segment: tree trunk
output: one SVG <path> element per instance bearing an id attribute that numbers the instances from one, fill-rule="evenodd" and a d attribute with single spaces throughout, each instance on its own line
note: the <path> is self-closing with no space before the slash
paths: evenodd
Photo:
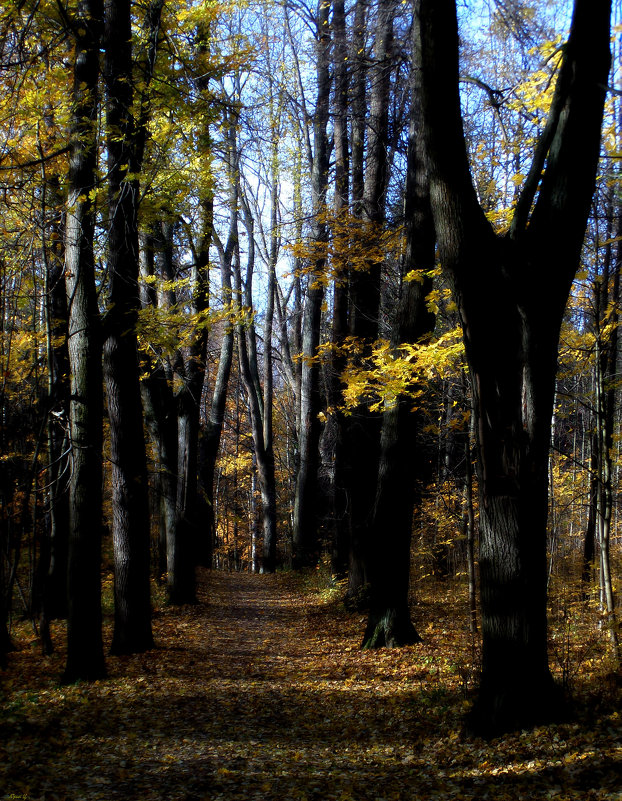
<path id="1" fill-rule="evenodd" d="M 469 623 L 470 631 L 474 635 L 478 632 L 477 611 L 477 584 L 476 569 L 475 516 L 473 494 L 473 469 L 472 460 L 473 420 L 471 420 L 464 436 L 464 456 L 465 464 L 463 512 L 464 529 L 466 542 L 467 554 L 468 593 L 469 603 Z M 469 398 L 466 387 L 467 382 L 465 376 L 463 382 L 465 398 Z"/>
<path id="2" fill-rule="evenodd" d="M 589 483 L 588 508 L 588 516 L 584 534 L 582 560 L 581 584 L 584 601 L 589 598 L 591 584 L 593 580 L 596 554 L 596 527 L 599 484 L 598 448 L 595 434 L 591 433 L 590 439 Z"/>
<path id="3" fill-rule="evenodd" d="M 42 226 L 42 249 L 45 265 L 45 314 L 48 381 L 47 436 L 48 459 L 46 504 L 48 528 L 42 539 L 35 592 L 38 596 L 42 645 L 45 653 L 52 653 L 54 647 L 50 637 L 49 622 L 53 619 L 67 617 L 67 571 L 69 516 L 69 487 L 70 467 L 68 427 L 69 413 L 69 359 L 67 341 L 67 321 L 68 317 L 67 298 L 64 279 L 64 261 L 62 197 L 57 175 L 49 179 L 43 170 L 44 192 L 42 215 L 46 215 L 46 206 L 50 208 L 53 217 L 49 224 Z"/>
<path id="4" fill-rule="evenodd" d="M 343 347 L 348 331 L 348 287 L 350 276 L 349 260 L 347 253 L 339 253 L 334 260 L 332 342 L 335 349 L 330 362 L 330 374 L 327 382 L 329 426 L 334 430 L 333 467 L 332 471 L 330 509 L 332 521 L 332 534 L 331 567 L 333 575 L 342 579 L 347 575 L 348 555 L 347 499 L 344 474 L 344 439 L 346 422 L 341 408 L 341 377 L 346 365 Z M 349 79 L 345 5 L 343 0 L 334 0 L 332 22 L 333 33 L 334 93 L 335 196 L 334 205 L 337 225 L 342 226 L 350 215 L 349 144 L 348 133 Z"/>
<path id="5" fill-rule="evenodd" d="M 108 237 L 109 308 L 105 317 L 104 368 L 106 380 L 112 471 L 113 540 L 115 563 L 115 621 L 112 648 L 113 653 L 138 653 L 153 647 L 150 593 L 150 536 L 148 486 L 136 325 L 140 301 L 138 282 L 139 269 L 138 204 L 139 185 L 136 176 L 142 165 L 141 131 L 137 126 L 132 113 L 133 97 L 131 7 L 130 0 L 109 0 L 106 4 L 106 113 L 110 211 Z"/>
<path id="6" fill-rule="evenodd" d="M 373 513 L 369 572 L 371 594 L 368 620 L 363 642 L 363 648 L 394 647 L 420 642 L 420 638 L 411 622 L 408 601 L 410 578 L 410 553 L 413 513 L 417 495 L 416 483 L 420 470 L 420 461 L 417 457 L 417 415 L 408 396 L 401 396 L 383 415 L 377 492 Z M 429 274 L 435 263 L 435 235 L 430 205 L 428 176 L 424 166 L 421 136 L 421 89 L 418 71 L 411 75 L 412 88 L 407 171 L 405 194 L 406 246 L 401 268 L 402 285 L 395 330 L 395 345 L 421 342 L 434 328 L 434 315 L 427 310 L 426 298 L 432 288 Z M 420 280 L 404 280 L 413 269 L 420 271 Z"/>
<path id="7" fill-rule="evenodd" d="M 211 557 L 207 531 L 201 516 L 201 504 L 199 498 L 199 443 L 201 406 L 205 379 L 208 338 L 207 314 L 210 300 L 210 250 L 213 238 L 214 220 L 214 192 L 212 182 L 212 158 L 209 113 L 200 131 L 199 150 L 205 183 L 199 188 L 199 206 L 201 218 L 200 238 L 191 275 L 191 312 L 202 324 L 197 327 L 183 357 L 178 363 L 180 370 L 177 377 L 181 382 L 181 388 L 177 394 L 178 475 L 177 498 L 177 541 L 170 600 L 175 603 L 196 603 L 196 564 L 208 564 Z M 197 27 L 197 70 L 196 87 L 202 97 L 202 102 L 206 103 L 210 71 L 210 21 L 204 19 Z"/>
<path id="8" fill-rule="evenodd" d="M 68 343 L 71 378 L 70 412 L 71 474 L 69 490 L 69 517 L 67 661 L 63 678 L 65 682 L 100 679 L 106 674 L 102 638 L 101 580 L 102 490 L 102 397 L 101 334 L 95 282 L 95 266 L 93 250 L 94 210 L 89 194 L 95 186 L 97 144 L 95 129 L 98 107 L 99 55 L 103 10 L 99 0 L 81 0 L 77 12 L 79 22 L 75 48 L 65 253 L 65 275 L 68 309 Z"/>
<path id="9" fill-rule="evenodd" d="M 350 545 L 348 587 L 346 601 L 349 606 L 367 608 L 369 591 L 370 529 L 376 492 L 380 446 L 381 417 L 361 404 L 349 416 L 346 433 L 345 475 L 349 507 Z M 353 198 L 355 214 L 360 213 L 364 223 L 363 230 L 381 230 L 385 217 L 387 170 L 388 118 L 393 39 L 393 21 L 395 10 L 393 0 L 380 0 L 375 35 L 375 58 L 372 70 L 372 88 L 367 128 L 368 149 L 363 196 L 359 199 L 360 191 L 358 172 L 359 168 L 355 153 L 358 142 L 353 133 Z M 364 359 L 379 334 L 381 262 L 373 258 L 367 262 L 365 270 L 352 271 L 350 286 L 350 310 L 349 333 L 358 340 Z M 360 87 L 353 97 L 356 110 L 361 108 Z"/>
<path id="10" fill-rule="evenodd" d="M 562 707 L 548 667 L 546 603 L 546 535 L 548 488 L 548 460 L 559 332 L 567 298 L 578 263 L 594 185 L 609 61 L 609 2 L 576 1 L 570 38 L 566 46 L 548 121 L 534 152 L 534 160 L 517 202 L 509 234 L 496 236 L 484 215 L 473 188 L 463 134 L 458 87 L 458 36 L 455 4 L 447 0 L 421 0 L 421 40 L 425 138 L 431 181 L 431 196 L 441 261 L 452 281 L 461 320 L 472 383 L 480 493 L 480 580 L 483 646 L 479 696 L 471 718 L 472 726 L 488 735 L 539 723 L 559 716 Z"/>
<path id="11" fill-rule="evenodd" d="M 313 226 L 312 237 L 315 246 L 320 253 L 308 277 L 302 329 L 302 366 L 300 406 L 299 455 L 300 460 L 295 493 L 293 521 L 293 563 L 295 567 L 312 566 L 319 560 L 319 544 L 320 506 L 318 491 L 319 447 L 321 428 L 318 416 L 321 410 L 320 367 L 316 358 L 320 339 L 321 310 L 324 297 L 323 275 L 326 261 L 323 251 L 327 241 L 326 208 L 326 194 L 328 186 L 328 146 L 327 131 L 331 80 L 330 73 L 330 46 L 329 19 L 330 3 L 319 2 L 317 9 L 316 60 L 317 93 L 313 127 L 313 160 L 311 165 L 312 183 Z"/>
<path id="12" fill-rule="evenodd" d="M 227 394 L 235 344 L 234 325 L 226 320 L 221 346 L 218 368 L 213 391 L 209 417 L 199 444 L 200 454 L 200 486 L 204 497 L 208 523 L 208 536 L 212 552 L 216 545 L 216 524 L 214 484 L 216 467 L 225 415 Z M 232 190 L 232 198 L 235 202 L 230 211 L 232 218 L 227 244 L 221 254 L 221 284 L 224 302 L 231 308 L 232 299 L 231 266 L 237 247 L 237 193 Z"/>
<path id="13" fill-rule="evenodd" d="M 178 360 L 177 369 L 181 387 L 176 396 L 177 414 L 177 479 L 176 512 L 177 518 L 175 551 L 171 566 L 172 576 L 169 580 L 170 601 L 177 604 L 196 603 L 196 582 L 195 569 L 198 561 L 206 561 L 206 551 L 205 542 L 207 534 L 199 513 L 200 508 L 198 490 L 200 412 L 205 374 L 207 343 L 207 326 L 203 325 L 195 333 L 182 362 Z M 213 206 L 211 197 L 204 203 L 203 240 L 192 279 L 193 295 L 191 307 L 193 312 L 198 318 L 207 311 L 209 302 L 209 245 L 211 241 L 213 218 Z"/>
<path id="14" fill-rule="evenodd" d="M 140 384 L 144 417 L 153 447 L 156 476 L 154 490 L 156 495 L 155 504 L 160 516 L 160 531 L 158 575 L 166 575 L 167 589 L 169 596 L 173 595 L 175 552 L 178 540 L 176 499 L 177 489 L 177 418 L 171 367 L 168 359 L 158 352 L 154 362 L 143 353 L 141 366 L 143 374 Z M 143 237 L 141 248 L 140 269 L 143 278 L 151 277 L 156 273 L 170 283 L 174 281 L 174 270 L 172 254 L 173 225 L 169 222 L 160 222 L 154 226 L 151 235 Z M 144 309 L 150 306 L 171 309 L 175 304 L 175 294 L 173 290 L 158 292 L 149 283 L 141 283 L 141 303 Z"/>
<path id="15" fill-rule="evenodd" d="M 247 396 L 260 490 L 263 534 L 263 554 L 260 572 L 272 573 L 276 568 L 277 545 L 276 541 L 277 531 L 275 467 L 272 438 L 265 440 L 264 414 L 272 414 L 272 409 L 265 409 L 259 376 L 254 323 L 250 319 L 247 324 L 240 322 L 236 325 L 240 372 Z M 247 236 L 247 258 L 246 281 L 243 289 L 239 256 L 239 251 L 234 261 L 234 301 L 238 318 L 252 309 L 252 282 L 255 258 L 254 222 L 245 198 L 240 195 L 240 199 Z M 239 165 L 234 126 L 230 129 L 232 166 L 235 181 L 239 181 Z"/>
<path id="16" fill-rule="evenodd" d="M 597 277 L 595 311 L 596 315 L 595 386 L 596 429 L 593 443 L 597 448 L 597 487 L 595 508 L 600 556 L 601 604 L 609 635 L 613 657 L 618 667 L 621 662 L 621 657 L 611 564 L 610 543 L 614 498 L 612 477 L 613 471 L 612 453 L 616 394 L 615 388 L 618 362 L 619 284 L 620 257 L 622 250 L 619 239 L 620 227 L 619 221 L 616 242 L 616 258 L 613 257 L 614 200 L 611 196 L 608 206 L 607 244 L 605 250 L 601 275 Z"/>
<path id="17" fill-rule="evenodd" d="M 238 324 L 237 330 L 240 371 L 248 400 L 261 500 L 261 510 L 263 533 L 263 554 L 260 572 L 273 573 L 276 567 L 276 494 L 273 451 L 271 442 L 266 444 L 264 438 L 262 405 L 257 392 L 257 387 L 252 366 L 252 362 L 249 358 L 249 348 L 243 324 Z M 233 272 L 236 277 L 235 293 L 239 295 L 240 288 L 239 264 Z"/>

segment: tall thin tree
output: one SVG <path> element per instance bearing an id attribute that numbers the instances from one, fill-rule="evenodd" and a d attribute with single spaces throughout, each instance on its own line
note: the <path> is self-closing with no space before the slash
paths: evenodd
<path id="1" fill-rule="evenodd" d="M 96 291 L 93 243 L 95 219 L 94 192 L 96 185 L 99 60 L 103 25 L 103 8 L 101 0 L 80 0 L 76 12 L 73 91 L 72 100 L 65 248 L 65 281 L 67 290 L 69 363 L 71 372 L 70 425 L 71 459 L 68 576 L 68 608 L 67 659 L 64 681 L 93 680 L 106 674 L 102 637 L 101 584 L 102 492 L 102 355 L 101 330 Z"/>
<path id="2" fill-rule="evenodd" d="M 136 325 L 140 301 L 138 282 L 139 266 L 138 211 L 139 187 L 138 175 L 141 170 L 147 121 L 135 118 L 133 109 L 134 95 L 132 40 L 132 9 L 130 0 L 107 0 L 105 8 L 105 64 L 109 215 L 107 264 L 109 285 L 108 308 L 104 323 L 104 362 L 110 430 L 113 502 L 113 538 L 115 562 L 115 623 L 112 650 L 118 653 L 140 652 L 152 647 L 150 587 L 150 532 L 147 473 Z M 159 11 L 149 25 L 158 32 Z"/>

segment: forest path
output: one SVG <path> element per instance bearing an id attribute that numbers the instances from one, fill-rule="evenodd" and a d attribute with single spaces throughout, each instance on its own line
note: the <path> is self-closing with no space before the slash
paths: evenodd
<path id="1" fill-rule="evenodd" d="M 428 621 L 423 645 L 364 653 L 359 646 L 365 618 L 349 615 L 294 574 L 267 576 L 200 571 L 199 605 L 181 608 L 163 607 L 153 616 L 157 650 L 132 657 L 108 657 L 108 680 L 60 688 L 56 680 L 65 659 L 61 649 L 43 665 L 34 643 L 13 655 L 3 694 L 4 717 L 0 719 L 0 800 L 17 798 L 47 801 L 255 801 L 412 801 L 494 799 L 622 800 L 618 781 L 621 755 L 619 717 L 609 708 L 606 726 L 595 720 L 589 735 L 575 724 L 492 742 L 463 741 L 458 730 L 466 702 L 462 684 L 468 639 L 463 635 L 455 598 L 419 609 Z"/>
<path id="2" fill-rule="evenodd" d="M 108 680 L 59 688 L 54 677 L 61 674 L 64 657 L 60 650 L 48 659 L 46 682 L 35 645 L 14 654 L 8 723 L 6 756 L 0 752 L 0 799 L 14 798 L 77 801 L 96 799 L 132 801 L 202 801 L 268 799 L 285 801 L 412 798 L 404 789 L 413 768 L 413 732 L 405 696 L 414 693 L 406 666 L 409 649 L 379 654 L 359 651 L 363 621 L 326 604 L 320 593 L 308 590 L 294 574 L 254 575 L 201 570 L 199 574 L 198 606 L 163 607 L 154 612 L 155 650 L 141 655 L 107 658 Z M 56 642 L 62 644 L 64 633 L 55 633 Z"/>

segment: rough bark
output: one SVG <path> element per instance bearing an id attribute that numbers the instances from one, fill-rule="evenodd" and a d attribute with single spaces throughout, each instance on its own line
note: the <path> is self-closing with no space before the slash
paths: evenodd
<path id="1" fill-rule="evenodd" d="M 115 618 L 112 651 L 116 653 L 142 652 L 152 647 L 150 587 L 150 535 L 147 473 L 136 324 L 140 301 L 138 282 L 139 268 L 138 205 L 139 184 L 136 177 L 142 165 L 143 132 L 133 115 L 131 7 L 129 0 L 109 0 L 105 6 L 106 48 L 105 65 L 107 142 L 109 181 L 108 278 L 109 283 L 108 308 L 105 319 L 104 359 L 112 470 L 113 542 L 115 566 Z"/>
<path id="2" fill-rule="evenodd" d="M 47 490 L 47 529 L 42 538 L 35 588 L 40 615 L 40 634 L 44 652 L 50 654 L 54 648 L 50 635 L 49 622 L 56 618 L 67 618 L 67 570 L 69 515 L 69 480 L 70 474 L 68 424 L 69 416 L 69 359 L 67 341 L 68 308 L 64 277 L 63 201 L 57 176 L 48 177 L 43 169 L 43 181 L 42 216 L 47 216 L 49 207 L 52 218 L 47 225 L 42 225 L 43 251 L 45 276 L 45 316 L 48 377 L 47 424 L 48 469 L 46 478 Z"/>
<path id="3" fill-rule="evenodd" d="M 445 0 L 421 0 L 421 43 L 426 150 L 430 168 L 432 204 L 441 260 L 452 281 L 461 320 L 472 383 L 480 493 L 480 585 L 482 616 L 483 660 L 479 694 L 470 722 L 476 729 L 488 735 L 553 719 L 561 713 L 560 698 L 548 669 L 546 603 L 546 531 L 548 491 L 548 460 L 559 332 L 564 309 L 577 267 L 594 185 L 609 59 L 609 1 L 576 0 L 570 38 L 565 47 L 549 118 L 518 201 L 508 236 L 495 235 L 479 204 L 471 180 L 463 132 L 458 89 L 458 38 L 455 3 Z"/>
<path id="4" fill-rule="evenodd" d="M 378 480 L 371 530 L 370 589 L 370 605 L 367 626 L 363 641 L 363 648 L 394 647 L 420 642 L 420 638 L 411 621 L 408 601 L 410 577 L 410 552 L 413 512 L 417 494 L 416 485 L 420 464 L 417 454 L 417 413 L 412 408 L 412 400 L 406 395 L 396 399 L 395 403 L 383 413 Z M 429 275 L 435 264 L 435 235 L 430 204 L 428 175 L 424 165 L 421 132 L 421 99 L 419 73 L 413 70 L 407 171 L 404 208 L 406 231 L 405 255 L 401 265 L 402 284 L 395 327 L 395 345 L 421 342 L 434 328 L 434 315 L 427 310 L 426 298 L 432 287 Z M 419 280 L 402 280 L 413 270 L 421 271 Z"/>
<path id="5" fill-rule="evenodd" d="M 376 488 L 380 443 L 381 417 L 361 404 L 349 416 L 346 432 L 345 481 L 350 512 L 349 519 L 349 570 L 346 602 L 351 606 L 367 606 L 369 585 L 370 532 Z M 356 142 L 353 135 L 353 199 L 355 214 L 360 213 L 366 227 L 381 230 L 385 217 L 389 101 L 392 60 L 394 7 L 393 0 L 382 0 L 379 4 L 375 35 L 375 48 L 367 126 L 367 156 L 363 194 L 361 199 L 357 161 L 354 152 Z M 381 263 L 375 259 L 369 261 L 365 270 L 352 271 L 350 286 L 349 334 L 357 339 L 364 359 L 377 337 L 379 328 Z M 360 98 L 358 94 L 352 99 L 359 110 Z"/>
<path id="6" fill-rule="evenodd" d="M 464 456 L 465 464 L 464 487 L 463 516 L 463 527 L 466 544 L 469 608 L 469 623 L 471 634 L 478 633 L 476 548 L 475 517 L 473 483 L 473 456 L 472 451 L 473 431 L 472 418 L 464 435 Z M 466 378 L 463 378 L 464 398 L 469 397 Z"/>
<path id="7" fill-rule="evenodd" d="M 102 639 L 101 594 L 102 476 L 102 413 L 101 331 L 95 284 L 95 267 L 93 250 L 94 210 L 89 194 L 95 186 L 96 152 L 96 126 L 98 102 L 99 55 L 103 10 L 99 0 L 81 0 L 77 11 L 80 27 L 76 35 L 70 142 L 65 251 L 65 275 L 68 309 L 68 345 L 71 376 L 70 419 L 71 462 L 68 570 L 67 581 L 68 601 L 67 660 L 63 678 L 66 682 L 101 679 L 106 673 Z"/>
<path id="8" fill-rule="evenodd" d="M 347 500 L 344 483 L 344 436 L 345 420 L 341 407 L 341 378 L 346 362 L 342 348 L 348 332 L 348 299 L 349 267 L 347 254 L 339 254 L 334 264 L 332 342 L 335 349 L 330 365 L 330 373 L 327 383 L 329 424 L 334 430 L 333 464 L 331 482 L 331 503 L 332 533 L 331 566 L 333 575 L 342 578 L 347 575 L 348 553 Z M 334 105 L 335 181 L 334 204 L 336 221 L 340 225 L 350 209 L 349 144 L 348 130 L 349 84 L 348 55 L 345 6 L 343 0 L 334 0 L 332 22 L 333 35 Z"/>

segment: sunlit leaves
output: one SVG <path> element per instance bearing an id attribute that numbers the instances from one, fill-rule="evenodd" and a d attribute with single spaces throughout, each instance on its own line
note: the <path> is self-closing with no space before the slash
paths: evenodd
<path id="1" fill-rule="evenodd" d="M 344 405 L 347 412 L 362 403 L 367 403 L 372 411 L 379 411 L 383 408 L 393 406 L 400 397 L 409 397 L 413 402 L 423 394 L 422 382 L 435 380 L 464 368 L 464 355 L 461 330 L 455 329 L 426 344 L 408 343 L 395 347 L 385 340 L 378 340 L 367 355 L 362 343 L 349 336 L 339 349 L 341 354 L 346 357 L 346 366 L 342 376 Z M 320 346 L 320 357 L 336 349 L 334 345 Z"/>
<path id="2" fill-rule="evenodd" d="M 328 287 L 334 280 L 345 282 L 349 272 L 364 272 L 369 270 L 370 264 L 381 263 L 392 255 L 398 257 L 402 246 L 403 234 L 401 228 L 394 229 L 365 220 L 352 214 L 347 208 L 337 213 L 327 207 L 317 217 L 318 222 L 327 227 L 329 233 L 326 241 L 306 239 L 289 244 L 287 248 L 294 258 L 302 264 L 301 275 L 309 275 L 313 281 Z M 321 275 L 314 271 L 317 262 L 325 264 Z"/>

